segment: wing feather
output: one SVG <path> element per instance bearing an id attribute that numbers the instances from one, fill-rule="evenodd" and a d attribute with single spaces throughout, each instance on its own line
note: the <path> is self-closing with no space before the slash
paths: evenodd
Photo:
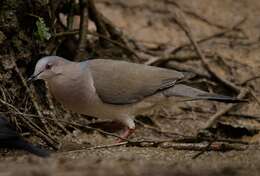
<path id="1" fill-rule="evenodd" d="M 98 95 L 104 102 L 112 104 L 128 104 L 137 102 L 148 96 L 153 94 L 160 90 L 165 89 L 172 86 L 179 80 L 184 78 L 184 74 L 180 72 L 172 70 L 157 67 L 149 66 L 138 64 L 122 61 L 99 59 L 93 60 L 87 61 L 88 68 L 90 69 L 92 74 L 95 88 Z"/>

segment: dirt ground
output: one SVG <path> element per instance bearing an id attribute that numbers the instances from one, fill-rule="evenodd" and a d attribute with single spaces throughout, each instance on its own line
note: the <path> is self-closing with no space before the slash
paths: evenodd
<path id="1" fill-rule="evenodd" d="M 65 175 L 157 175 L 260 175 L 260 152 L 259 148 L 260 136 L 258 132 L 260 128 L 260 108 L 256 100 L 259 96 L 260 79 L 251 81 L 249 86 L 254 90 L 256 98 L 249 98 L 250 103 L 239 105 L 230 112 L 259 118 L 244 118 L 233 115 L 222 117 L 222 125 L 238 132 L 238 136 L 228 136 L 250 143 L 246 150 L 221 152 L 212 151 L 204 153 L 195 159 L 191 159 L 199 151 L 177 150 L 170 147 L 145 147 L 121 146 L 101 148 L 90 148 L 86 150 L 72 151 L 84 147 L 93 147 L 113 143 L 115 138 L 97 133 L 87 133 L 76 131 L 64 137 L 60 151 L 54 152 L 50 158 L 43 159 L 28 155 L 21 151 L 11 151 L 0 153 L 0 176 L 14 175 L 30 175 L 34 176 Z M 171 2 L 177 2 L 184 12 L 188 23 L 195 37 L 198 41 L 231 28 L 241 22 L 238 28 L 234 31 L 201 43 L 201 48 L 221 77 L 225 78 L 239 85 L 244 81 L 260 74 L 260 23 L 259 19 L 260 13 L 260 0 L 223 0 L 219 1 L 205 0 L 132 0 L 127 1 L 121 0 L 95 0 L 98 9 L 118 27 L 143 47 L 147 48 L 156 56 L 160 56 L 173 50 L 189 42 L 185 34 L 179 26 L 172 20 L 171 15 L 173 8 Z M 213 113 L 223 108 L 226 104 L 211 102 L 194 101 L 185 103 L 181 102 L 176 103 L 166 102 L 164 106 L 157 108 L 157 111 L 151 111 L 152 126 L 163 131 L 188 135 L 195 135 Z M 189 70 L 206 77 L 209 73 L 203 67 L 198 57 L 190 51 L 180 51 L 164 66 L 182 70 Z M 168 137 L 163 134 L 138 122 L 136 133 L 130 138 L 135 140 L 146 139 L 161 140 Z M 235 92 L 216 86 L 210 82 L 205 82 L 218 92 L 234 96 Z M 140 52 L 139 54 L 145 55 L 148 53 Z"/>

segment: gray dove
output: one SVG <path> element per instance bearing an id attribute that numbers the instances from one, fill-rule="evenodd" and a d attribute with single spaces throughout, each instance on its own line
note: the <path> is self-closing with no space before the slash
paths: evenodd
<path id="1" fill-rule="evenodd" d="M 97 59 L 78 62 L 73 62 L 57 56 L 48 56 L 42 58 L 37 62 L 34 73 L 29 79 L 34 80 L 41 79 L 45 81 L 54 97 L 67 108 L 72 111 L 78 113 L 99 118 L 104 118 L 119 121 L 127 127 L 120 137 L 127 138 L 135 129 L 134 117 L 140 113 L 150 108 L 156 104 L 170 97 L 188 97 L 195 100 L 213 100 L 223 102 L 241 102 L 237 98 L 210 93 L 186 85 L 182 82 L 189 78 L 189 74 L 179 72 L 174 70 L 121 61 L 102 59 Z"/>

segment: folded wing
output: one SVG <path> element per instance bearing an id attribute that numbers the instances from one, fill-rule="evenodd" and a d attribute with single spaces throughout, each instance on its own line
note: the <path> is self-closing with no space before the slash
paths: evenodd
<path id="1" fill-rule="evenodd" d="M 93 77 L 94 83 L 95 88 L 98 95 L 104 102 L 112 104 L 128 104 L 137 102 L 141 100 L 145 97 L 149 96 L 155 93 L 160 90 L 168 88 L 172 86 L 178 81 L 185 78 L 185 75 L 182 73 L 177 71 L 165 69 L 157 67 L 148 66 L 121 61 L 106 60 L 99 59 L 88 61 L 88 67 L 91 71 Z"/>

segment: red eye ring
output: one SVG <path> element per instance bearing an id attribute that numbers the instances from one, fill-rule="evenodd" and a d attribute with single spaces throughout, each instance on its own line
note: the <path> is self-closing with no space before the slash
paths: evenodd
<path id="1" fill-rule="evenodd" d="M 51 69 L 51 65 L 50 64 L 46 64 L 46 68 L 45 66 L 46 69 Z"/>

